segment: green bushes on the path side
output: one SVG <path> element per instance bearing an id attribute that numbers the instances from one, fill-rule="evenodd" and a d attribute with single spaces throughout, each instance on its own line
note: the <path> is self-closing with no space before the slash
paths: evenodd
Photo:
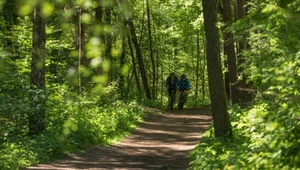
<path id="1" fill-rule="evenodd" d="M 17 169 L 38 163 L 56 159 L 68 153 L 79 151 L 80 149 L 84 149 L 94 145 L 106 145 L 117 137 L 120 137 L 131 131 L 136 123 L 140 121 L 145 112 L 136 102 L 126 102 L 118 100 L 117 93 L 112 92 L 117 89 L 105 89 L 104 91 L 112 90 L 109 93 L 101 92 L 79 97 L 75 95 L 70 95 L 66 89 L 60 86 L 49 95 L 47 104 L 46 121 L 47 130 L 40 135 L 34 136 L 20 135 L 19 137 L 13 136 L 2 139 L 0 147 L 0 170 L 11 169 Z M 55 90 L 55 87 L 50 88 Z"/>
<path id="2" fill-rule="evenodd" d="M 213 136 L 213 129 L 211 129 L 205 134 L 196 148 L 191 153 L 191 158 L 190 169 L 229 169 L 233 170 L 246 169 L 284 169 L 288 170 L 293 169 L 300 169 L 300 140 L 300 126 L 299 117 L 300 109 L 297 107 L 289 106 L 283 103 L 279 104 L 259 103 L 252 107 L 244 110 L 235 108 L 231 110 L 231 114 L 233 129 L 235 136 L 233 141 L 225 141 L 217 139 Z"/>
<path id="3" fill-rule="evenodd" d="M 246 61 L 244 67 L 245 69 L 242 74 L 246 75 L 247 81 L 251 84 L 257 95 L 255 99 L 256 103 L 246 109 L 233 108 L 230 112 L 230 117 L 233 125 L 234 141 L 223 141 L 215 139 L 208 131 L 200 142 L 198 147 L 192 153 L 191 169 L 259 169 L 282 170 L 291 170 L 300 169 L 300 106 L 299 102 L 300 96 L 300 52 L 299 29 L 300 25 L 299 14 L 299 1 L 271 1 L 261 0 L 263 1 L 252 1 L 249 7 L 249 12 L 246 17 L 232 24 L 230 29 L 234 32 L 246 37 L 247 47 L 242 53 L 238 54 Z"/>

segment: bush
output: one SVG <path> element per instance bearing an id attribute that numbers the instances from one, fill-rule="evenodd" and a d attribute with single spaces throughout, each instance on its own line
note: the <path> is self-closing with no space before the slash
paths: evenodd
<path id="1" fill-rule="evenodd" d="M 16 169 L 59 158 L 65 154 L 66 154 L 88 148 L 94 145 L 105 145 L 110 143 L 114 140 L 128 134 L 135 126 L 137 122 L 141 121 L 145 113 L 145 111 L 140 105 L 133 101 L 129 102 L 114 99 L 109 101 L 109 104 L 102 101 L 96 95 L 88 94 L 87 93 L 81 96 L 73 95 L 68 91 L 66 86 L 55 86 L 53 85 L 48 93 L 48 98 L 46 106 L 46 122 L 47 130 L 42 133 L 42 134 L 34 136 L 18 135 L 20 136 L 7 137 L 2 141 L 0 159 L 0 169 Z M 107 95 L 111 96 L 115 95 L 113 90 L 108 94 L 100 94 L 101 98 Z"/>
<path id="2" fill-rule="evenodd" d="M 232 119 L 233 131 L 235 135 L 234 141 L 223 141 L 215 138 L 212 134 L 213 129 L 212 128 L 205 134 L 196 148 L 191 153 L 191 169 L 296 169 L 300 168 L 299 159 L 300 159 L 300 155 L 298 151 L 300 145 L 299 140 L 299 120 L 295 117 L 298 117 L 300 112 L 299 108 L 292 107 L 284 109 L 277 104 L 276 105 L 266 102 L 261 102 L 256 104 L 252 107 L 247 109 L 241 109 L 237 107 L 229 111 Z M 285 110 L 284 113 L 281 111 Z"/>

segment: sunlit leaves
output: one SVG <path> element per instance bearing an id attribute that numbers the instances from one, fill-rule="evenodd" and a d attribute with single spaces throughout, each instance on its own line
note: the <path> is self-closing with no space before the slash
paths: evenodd
<path id="1" fill-rule="evenodd" d="M 85 24 L 91 23 L 92 19 L 92 18 L 91 14 L 87 13 L 83 13 L 81 16 L 81 21 L 84 25 Z"/>
<path id="2" fill-rule="evenodd" d="M 0 9 L 2 9 L 2 7 L 6 0 L 0 0 Z"/>
<path id="3" fill-rule="evenodd" d="M 101 1 L 101 5 L 104 7 L 109 7 L 113 6 L 114 2 L 113 0 L 103 0 L 105 1 Z"/>
<path id="4" fill-rule="evenodd" d="M 98 58 L 92 58 L 90 64 L 92 68 L 97 68 L 103 61 L 104 60 L 100 57 L 96 57 Z"/>
<path id="5" fill-rule="evenodd" d="M 124 76 L 128 76 L 130 68 L 129 65 L 125 64 L 127 65 L 124 65 L 121 69 L 121 74 Z"/>
<path id="6" fill-rule="evenodd" d="M 110 62 L 108 60 L 104 60 L 106 61 L 103 61 L 102 67 L 104 72 L 108 72 L 110 68 Z"/>
<path id="7" fill-rule="evenodd" d="M 46 3 L 45 1 L 42 5 L 42 14 L 46 17 L 47 17 L 51 16 L 54 12 L 54 6 L 50 3 L 46 1 Z"/>
<path id="8" fill-rule="evenodd" d="M 100 39 L 96 37 L 92 37 L 86 45 L 87 52 L 86 55 L 88 58 L 96 58 L 100 57 L 101 59 L 102 55 L 102 51 L 103 51 L 102 49 L 104 48 L 101 43 Z"/>
<path id="9" fill-rule="evenodd" d="M 26 16 L 32 13 L 35 6 L 36 5 L 40 3 L 41 7 L 42 13 L 44 16 L 44 17 L 48 17 L 52 15 L 54 12 L 54 6 L 49 1 L 45 0 L 21 0 L 23 1 L 18 1 L 18 6 L 19 10 L 18 11 L 21 16 Z"/>
<path id="10" fill-rule="evenodd" d="M 116 41 L 114 46 L 116 47 L 112 49 L 111 54 L 113 57 L 119 57 L 120 56 L 123 49 L 122 50 L 123 46 L 122 48 L 122 42 L 123 44 L 122 40 L 118 40 Z"/>
<path id="11" fill-rule="evenodd" d="M 18 1 L 19 3 L 18 2 L 19 9 L 19 13 L 21 16 L 25 16 L 30 14 L 33 10 L 34 7 L 38 0 L 21 0 L 23 1 Z"/>
<path id="12" fill-rule="evenodd" d="M 67 72 L 69 76 L 71 76 L 75 74 L 76 73 L 76 69 L 74 67 L 70 67 Z"/>
<path id="13" fill-rule="evenodd" d="M 262 8 L 262 13 L 268 13 L 277 9 L 278 8 L 274 5 L 276 4 L 271 4 L 267 5 L 263 10 Z"/>
<path id="14" fill-rule="evenodd" d="M 76 0 L 75 3 L 75 4 L 84 8 L 87 9 L 91 8 L 93 5 L 93 1 L 91 0 Z"/>
<path id="15" fill-rule="evenodd" d="M 132 16 L 132 11 L 129 6 L 130 5 L 126 3 L 122 3 L 121 5 L 120 3 L 119 10 L 121 13 L 122 14 L 123 14 L 125 18 L 128 18 Z"/>
<path id="16" fill-rule="evenodd" d="M 78 127 L 73 119 L 69 119 L 64 123 L 63 127 L 64 127 L 63 131 L 64 135 L 68 135 L 73 132 L 76 132 L 78 129 Z"/>
<path id="17" fill-rule="evenodd" d="M 79 71 L 83 77 L 87 77 L 91 74 L 90 70 L 86 67 L 82 65 L 81 65 L 79 69 Z"/>
<path id="18" fill-rule="evenodd" d="M 108 81 L 108 75 L 103 75 L 99 76 L 94 76 L 93 78 L 93 82 L 96 83 L 104 85 L 106 85 L 106 84 Z"/>

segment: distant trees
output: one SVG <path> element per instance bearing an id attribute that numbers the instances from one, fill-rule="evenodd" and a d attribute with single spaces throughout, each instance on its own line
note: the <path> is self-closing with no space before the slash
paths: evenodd
<path id="1" fill-rule="evenodd" d="M 31 70 L 26 70 L 28 63 L 19 64 L 17 68 L 22 70 L 22 75 L 29 78 L 26 74 L 30 72 L 30 97 L 25 99 L 31 102 L 32 111 L 24 113 L 26 119 L 30 117 L 30 129 L 32 135 L 45 129 L 46 98 L 48 98 L 45 92 L 47 86 L 52 93 L 52 86 L 67 87 L 70 93 L 74 92 L 83 96 L 94 92 L 98 87 L 102 88 L 117 85 L 122 86 L 122 98 L 130 99 L 143 98 L 155 100 L 159 97 L 161 102 L 165 102 L 166 91 L 164 80 L 169 73 L 174 71 L 178 74 L 186 73 L 191 81 L 193 88 L 189 100 L 192 105 L 196 105 L 201 102 L 207 103 L 209 99 L 208 95 L 206 63 L 204 47 L 206 43 L 204 39 L 203 17 L 201 13 L 201 3 L 193 2 L 147 0 L 143 1 L 129 1 L 125 0 L 111 1 L 96 0 L 92 5 L 86 1 L 50 1 L 40 0 L 33 3 L 29 1 L 5 1 L 4 6 L 8 8 L 0 12 L 6 23 L 2 22 L 1 28 L 7 28 L 7 32 L 14 34 L 21 30 L 25 33 L 32 31 L 32 36 L 13 37 L 8 35 L 1 37 L 3 49 L 10 48 L 19 52 L 14 54 L 16 58 L 22 58 L 17 62 L 26 61 L 31 61 Z M 30 49 L 25 46 L 32 46 L 32 58 L 27 58 Z M 8 9 L 16 7 L 16 12 L 10 14 Z M 29 17 L 34 8 L 35 14 Z M 47 35 L 47 50 L 45 47 Z M 47 32 L 45 25 L 47 18 Z M 32 129 L 41 129 L 36 132 Z M 33 23 L 29 22 L 31 18 Z"/>
<path id="2" fill-rule="evenodd" d="M 144 88 L 146 95 L 147 98 L 150 99 L 151 99 L 151 94 L 148 82 L 148 79 L 145 70 L 144 62 L 143 57 L 143 55 L 141 51 L 140 45 L 139 45 L 133 21 L 132 22 L 132 18 L 128 18 L 127 23 L 129 27 L 130 33 L 131 36 L 130 36 L 135 48 L 136 52 L 136 56 L 138 61 L 139 69 L 141 75 Z"/>

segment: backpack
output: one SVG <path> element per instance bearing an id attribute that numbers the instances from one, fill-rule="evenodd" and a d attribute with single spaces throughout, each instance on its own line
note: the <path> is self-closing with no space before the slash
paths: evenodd
<path id="1" fill-rule="evenodd" d="M 167 80 L 167 84 L 168 88 L 176 88 L 177 84 L 177 80 L 178 82 L 177 77 L 174 77 L 174 79 L 171 79 L 171 77 L 168 77 Z"/>

